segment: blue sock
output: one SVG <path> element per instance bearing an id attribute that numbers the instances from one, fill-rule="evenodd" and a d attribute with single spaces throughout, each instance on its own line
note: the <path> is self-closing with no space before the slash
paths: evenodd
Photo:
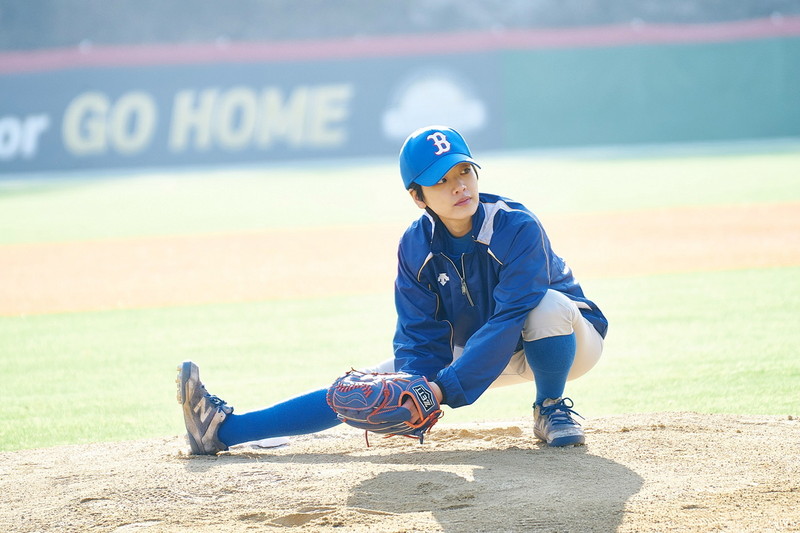
<path id="1" fill-rule="evenodd" d="M 553 399 L 562 397 L 565 389 L 568 374 L 574 361 L 576 349 L 576 342 L 574 333 L 569 335 L 549 337 L 533 341 L 523 342 L 526 358 L 533 372 L 536 389 L 536 403 L 541 404 L 547 398 Z"/>
<path id="2" fill-rule="evenodd" d="M 335 413 L 328 405 L 326 399 L 327 387 L 300 395 L 262 410 L 249 412 L 240 415 L 230 414 L 219 428 L 218 439 L 228 446 L 272 437 L 308 434 L 331 428 L 340 423 Z"/>

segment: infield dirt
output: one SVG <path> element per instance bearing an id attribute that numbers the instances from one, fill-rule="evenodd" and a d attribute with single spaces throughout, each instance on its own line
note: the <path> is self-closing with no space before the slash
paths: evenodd
<path id="1" fill-rule="evenodd" d="M 196 235 L 79 242 L 0 245 L 0 268 L 5 282 L 0 284 L 0 316 L 230 302 L 382 292 L 390 292 L 396 271 L 396 248 L 404 227 L 382 226 L 266 230 L 232 234 Z M 550 215 L 543 220 L 557 253 L 564 257 L 581 280 L 596 277 L 623 277 L 674 272 L 791 266 L 800 265 L 800 204 L 779 204 L 680 208 L 634 212 Z M 354 248 L 358 253 L 341 253 Z"/>
<path id="2" fill-rule="evenodd" d="M 618 416 L 587 421 L 587 446 L 555 449 L 537 444 L 531 436 L 530 421 L 452 426 L 442 423 L 434 427 L 423 446 L 408 438 L 372 438 L 368 449 L 362 433 L 346 426 L 291 440 L 288 445 L 270 449 L 238 448 L 215 457 L 186 455 L 185 441 L 178 437 L 131 442 L 24 451 L 0 454 L 0 489 L 4 495 L 0 520 L 2 531 L 24 532 L 45 531 L 246 531 L 298 529 L 308 531 L 399 532 L 422 531 L 449 532 L 640 532 L 697 531 L 760 532 L 800 530 L 800 447 L 800 420 L 784 417 L 762 417 L 673 413 Z"/>

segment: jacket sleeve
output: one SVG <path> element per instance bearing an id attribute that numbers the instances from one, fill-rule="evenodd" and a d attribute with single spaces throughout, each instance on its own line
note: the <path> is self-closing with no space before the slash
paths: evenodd
<path id="1" fill-rule="evenodd" d="M 441 370 L 435 379 L 443 388 L 447 404 L 454 407 L 471 404 L 493 383 L 506 367 L 519 341 L 522 329 L 528 313 L 539 304 L 549 286 L 551 250 L 546 236 L 537 221 L 531 221 L 516 228 L 505 228 L 510 233 L 508 246 L 500 255 L 502 263 L 499 273 L 498 283 L 493 292 L 495 311 L 488 321 L 467 341 L 463 354 L 451 365 Z"/>
<path id="2" fill-rule="evenodd" d="M 448 321 L 435 319 L 439 303 L 437 294 L 417 278 L 418 272 L 410 266 L 401 246 L 398 255 L 398 273 L 395 284 L 395 300 L 398 317 L 394 341 L 395 367 L 396 371 L 403 371 L 433 379 L 441 369 L 452 362 L 452 327 Z"/>

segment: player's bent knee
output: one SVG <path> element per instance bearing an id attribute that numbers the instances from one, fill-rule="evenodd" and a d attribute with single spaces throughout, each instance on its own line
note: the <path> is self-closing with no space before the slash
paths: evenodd
<path id="1" fill-rule="evenodd" d="M 600 358 L 602 353 L 602 337 L 583 345 L 579 344 L 574 361 L 567 378 L 568 382 L 582 376 L 588 372 L 596 365 Z"/>
<path id="2" fill-rule="evenodd" d="M 604 341 L 603 338 L 592 325 L 589 321 L 581 316 L 575 327 L 576 348 L 576 352 L 573 364 L 568 375 L 568 380 L 573 380 L 585 374 L 597 364 L 602 354 Z"/>
<path id="3" fill-rule="evenodd" d="M 528 313 L 523 329 L 522 336 L 524 341 L 533 341 L 548 337 L 575 334 L 576 346 L 576 352 L 574 361 L 567 379 L 572 380 L 585 374 L 595 366 L 601 357 L 603 346 L 603 338 L 595 329 L 588 320 L 583 317 L 577 304 L 567 296 L 557 291 L 548 290 L 539 305 Z"/>
<path id="4" fill-rule="evenodd" d="M 548 337 L 567 335 L 574 333 L 574 322 L 581 316 L 577 305 L 566 296 L 557 291 L 548 290 L 537 307 L 529 312 L 523 327 L 522 336 L 524 341 L 533 341 Z"/>

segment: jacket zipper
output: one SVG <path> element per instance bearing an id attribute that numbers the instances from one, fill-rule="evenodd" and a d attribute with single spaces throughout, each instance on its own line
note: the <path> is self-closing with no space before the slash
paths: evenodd
<path id="1" fill-rule="evenodd" d="M 462 276 L 454 262 L 446 254 L 442 254 L 453 266 L 460 280 L 461 290 L 462 294 L 466 297 L 471 307 L 475 306 L 468 289 L 466 281 L 466 276 L 464 260 L 464 254 L 461 255 L 461 261 L 463 276 Z"/>

